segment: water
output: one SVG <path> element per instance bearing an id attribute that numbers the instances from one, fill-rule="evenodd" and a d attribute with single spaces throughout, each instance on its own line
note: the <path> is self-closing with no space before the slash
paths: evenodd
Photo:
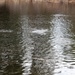
<path id="1" fill-rule="evenodd" d="M 43 7 L 38 7 L 32 8 L 36 5 L 29 4 L 29 6 L 25 9 L 23 9 L 23 6 L 19 7 L 20 9 L 13 8 L 11 9 L 5 6 L 1 6 L 0 11 L 0 75 L 75 75 L 75 17 L 74 6 L 66 6 L 68 7 L 62 5 L 61 7 L 57 6 L 49 7 L 53 9 L 46 9 Z M 35 8 L 38 8 L 36 12 Z M 41 10 L 42 8 L 42 12 Z M 62 8 L 64 9 L 61 9 Z M 51 10 L 53 11 L 50 11 Z"/>

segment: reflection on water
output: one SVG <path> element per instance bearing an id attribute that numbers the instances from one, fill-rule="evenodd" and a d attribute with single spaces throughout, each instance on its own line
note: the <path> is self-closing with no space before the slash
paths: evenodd
<path id="1" fill-rule="evenodd" d="M 23 75 L 27 75 L 31 74 L 31 70 L 30 72 L 32 64 L 32 53 L 34 48 L 32 44 L 33 42 L 31 38 L 30 37 L 30 33 L 31 29 L 28 25 L 28 17 L 27 16 L 23 16 L 21 19 L 21 23 L 22 27 L 21 25 L 22 29 L 22 38 L 21 36 L 22 40 L 21 42 L 22 44 L 23 54 L 22 61 L 23 59 L 22 67 L 24 67 L 23 72 L 24 70 Z"/>
<path id="2" fill-rule="evenodd" d="M 74 39 L 72 39 L 73 36 L 70 28 L 72 27 L 70 26 L 71 24 L 70 20 L 66 19 L 68 18 L 68 16 L 59 14 L 60 15 L 54 15 L 52 20 L 51 23 L 53 28 L 52 29 L 52 33 L 50 38 L 52 38 L 50 40 L 52 48 L 52 50 L 54 54 L 54 56 L 53 56 L 56 61 L 55 62 L 55 71 L 54 69 L 55 75 L 72 75 L 70 74 L 74 75 L 75 74 L 74 69 L 75 71 L 74 65 L 70 65 L 75 62 L 71 59 L 74 58 L 72 56 L 74 55 L 68 52 L 71 52 L 73 48 L 72 45 L 74 45 L 75 43 Z"/>
<path id="3" fill-rule="evenodd" d="M 70 9 L 71 8 L 67 7 L 68 8 L 67 13 L 60 8 L 59 12 L 59 14 L 57 10 L 54 11 L 54 10 L 50 12 L 50 10 L 48 13 L 48 8 L 46 11 L 42 5 L 40 9 L 39 9 L 40 5 L 39 8 L 37 5 L 38 11 L 37 13 L 34 7 L 35 5 L 36 4 L 30 5 L 30 3 L 27 9 L 33 8 L 32 10 L 28 10 L 26 13 L 26 10 L 23 10 L 23 6 L 19 7 L 21 13 L 16 12 L 16 11 L 11 12 L 9 8 L 6 5 L 1 7 L 0 10 L 0 75 L 74 75 L 75 73 L 75 36 L 75 25 L 74 27 L 75 21 L 75 17 L 74 12 L 68 12 L 69 11 L 73 9 L 74 8 Z M 42 11 L 39 10 L 41 10 L 42 8 Z M 57 6 L 56 8 L 58 8 Z M 15 10 L 14 8 L 13 10 Z"/>

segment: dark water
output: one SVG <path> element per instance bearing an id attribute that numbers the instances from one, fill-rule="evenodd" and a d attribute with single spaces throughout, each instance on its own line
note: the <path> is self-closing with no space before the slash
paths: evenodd
<path id="1" fill-rule="evenodd" d="M 6 6 L 2 6 L 0 9 L 0 75 L 75 75 L 75 17 L 74 6 L 68 7 L 70 6 L 68 6 L 64 8 L 62 6 L 58 8 L 48 12 L 47 8 L 46 10 L 41 8 L 40 9 L 37 7 L 38 8 L 37 12 L 33 11 L 36 9 L 33 9 L 33 5 L 30 5 L 29 10 L 27 13 L 26 10 L 21 9 L 19 13 L 18 11 L 13 9 L 14 11 L 14 12 L 12 11 L 8 8 Z M 43 9 L 42 10 L 42 11 L 39 10 Z M 64 9 L 61 9 L 62 8 Z"/>

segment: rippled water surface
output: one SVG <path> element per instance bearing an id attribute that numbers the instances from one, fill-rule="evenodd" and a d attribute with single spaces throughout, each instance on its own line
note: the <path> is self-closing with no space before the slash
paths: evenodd
<path id="1" fill-rule="evenodd" d="M 46 10 L 41 13 L 35 14 L 36 12 L 34 14 L 34 9 L 28 11 L 28 14 L 24 14 L 26 11 L 23 10 L 21 13 L 16 13 L 10 12 L 10 10 L 4 6 L 5 7 L 0 8 L 1 9 L 0 14 L 0 75 L 75 75 L 75 17 L 74 12 L 69 10 L 70 11 L 65 10 L 70 13 L 62 13 L 62 10 L 57 12 L 57 10 L 52 12 L 53 11 L 47 13 L 45 12 Z M 39 8 L 38 11 L 40 11 L 41 12 Z M 72 7 L 71 10 L 73 9 L 74 10 Z"/>

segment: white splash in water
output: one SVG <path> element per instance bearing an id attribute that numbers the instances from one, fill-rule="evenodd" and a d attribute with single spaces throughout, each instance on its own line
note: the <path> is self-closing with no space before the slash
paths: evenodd
<path id="1" fill-rule="evenodd" d="M 67 15 L 60 14 L 56 14 L 52 16 L 58 17 L 63 16 L 61 17 L 65 16 L 69 16 Z"/>
<path id="2" fill-rule="evenodd" d="M 2 29 L 1 31 L 0 29 L 0 32 L 6 33 L 10 33 L 14 31 L 12 30 L 6 30 Z"/>
<path id="3" fill-rule="evenodd" d="M 34 33 L 42 35 L 46 35 L 46 32 L 48 32 L 48 29 L 37 29 L 39 30 L 35 30 L 31 32 Z"/>

